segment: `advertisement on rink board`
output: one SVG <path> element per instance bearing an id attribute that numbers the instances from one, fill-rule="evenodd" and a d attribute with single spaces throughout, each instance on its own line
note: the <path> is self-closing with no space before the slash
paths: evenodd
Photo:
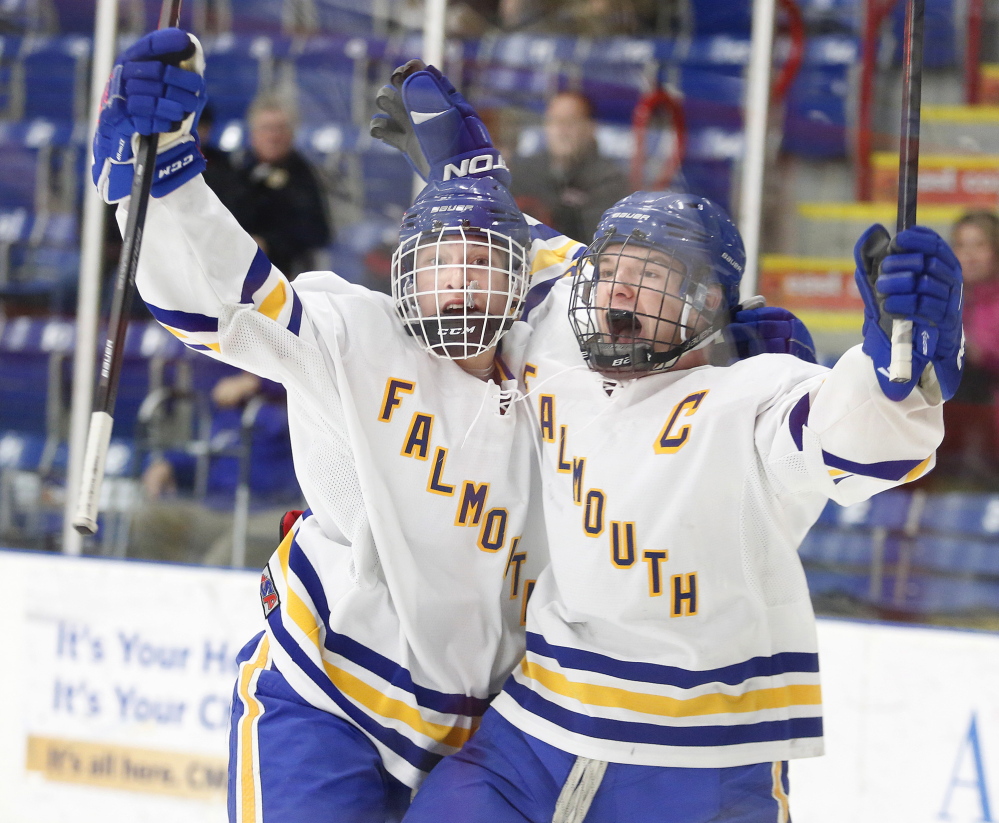
<path id="1" fill-rule="evenodd" d="M 0 695 L 0 821 L 7 823 L 136 823 L 180 819 L 188 823 L 222 823 L 225 819 L 227 727 L 237 652 L 262 625 L 258 573 L 138 562 L 71 558 L 30 553 L 0 552 L 0 577 L 5 583 L 4 621 L 7 650 Z"/>
<path id="2" fill-rule="evenodd" d="M 5 667 L 0 683 L 0 822 L 7 823 L 160 823 L 165 820 L 204 823 L 225 823 L 226 725 L 237 650 L 260 628 L 259 574 L 253 572 L 0 551 L 0 577 L 4 582 Z M 999 634 L 820 619 L 818 628 L 825 710 L 826 756 L 790 762 L 791 814 L 796 823 L 999 823 Z"/>
<path id="3" fill-rule="evenodd" d="M 999 819 L 999 637 L 992 633 L 819 619 L 819 645 L 825 719 L 826 755 L 792 762 L 789 767 L 791 811 L 795 823 L 993 823 Z"/>

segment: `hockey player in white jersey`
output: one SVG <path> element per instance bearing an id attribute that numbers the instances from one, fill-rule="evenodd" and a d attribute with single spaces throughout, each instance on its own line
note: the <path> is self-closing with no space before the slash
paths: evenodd
<path id="1" fill-rule="evenodd" d="M 517 321 L 527 286 L 528 227 L 505 187 L 491 177 L 429 185 L 405 215 L 393 267 L 394 299 L 350 284 L 329 272 L 305 273 L 290 284 L 205 185 L 194 125 L 205 98 L 203 77 L 170 64 L 183 57 L 203 66 L 198 43 L 180 30 L 167 28 L 142 38 L 119 58 L 109 84 L 94 146 L 94 181 L 107 202 L 118 202 L 123 226 L 132 175 L 132 145 L 137 133 L 163 132 L 136 283 L 153 316 L 192 348 L 286 385 L 297 475 L 309 506 L 262 572 L 260 591 L 266 629 L 241 652 L 230 727 L 229 812 L 230 821 L 372 823 L 399 819 L 419 781 L 436 762 L 465 742 L 523 650 L 524 607 L 543 549 L 544 529 L 528 530 L 534 430 L 526 404 L 513 402 L 527 326 Z"/>
<path id="2" fill-rule="evenodd" d="M 814 617 L 797 548 L 829 498 L 847 505 L 926 474 L 943 433 L 941 407 L 959 385 L 963 353 L 960 265 L 938 234 L 920 227 L 901 232 L 891 247 L 885 229 L 873 226 L 856 244 L 857 281 L 866 306 L 863 344 L 845 353 L 831 370 L 781 354 L 766 354 L 719 368 L 710 355 L 737 303 L 745 255 L 737 228 L 716 204 L 689 194 L 638 192 L 607 210 L 590 246 L 545 297 L 528 299 L 533 332 L 523 372 L 542 448 L 542 485 L 551 564 L 539 577 L 528 607 L 527 652 L 466 747 L 437 766 L 414 799 L 406 823 L 540 823 L 551 820 L 596 823 L 785 823 L 790 819 L 787 761 L 822 754 L 822 708 Z M 903 385 L 887 379 L 892 317 L 914 322 L 913 379 Z M 580 250 L 562 238 L 539 252 L 551 263 L 576 257 Z"/>

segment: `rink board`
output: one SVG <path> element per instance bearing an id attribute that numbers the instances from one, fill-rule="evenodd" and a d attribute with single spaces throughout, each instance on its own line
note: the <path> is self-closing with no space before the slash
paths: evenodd
<path id="1" fill-rule="evenodd" d="M 0 822 L 15 823 L 148 823 L 179 819 L 189 823 L 225 822 L 226 720 L 238 649 L 261 626 L 257 573 L 0 551 L 0 575 L 5 593 L 3 619 L 7 649 L 0 685 Z M 929 823 L 942 820 L 965 823 L 999 818 L 999 635 L 837 620 L 819 621 L 827 738 L 827 756 L 791 762 L 791 814 L 798 823 Z"/>

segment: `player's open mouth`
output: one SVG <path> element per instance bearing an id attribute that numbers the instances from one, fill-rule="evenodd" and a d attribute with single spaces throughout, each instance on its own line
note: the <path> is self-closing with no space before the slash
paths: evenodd
<path id="1" fill-rule="evenodd" d="M 470 316 L 481 315 L 484 313 L 469 301 L 457 299 L 459 300 L 449 300 L 442 306 L 441 313 L 444 316 Z"/>
<path id="2" fill-rule="evenodd" d="M 613 343 L 625 343 L 632 342 L 640 336 L 642 326 L 641 321 L 637 315 L 631 311 L 611 308 L 607 310 L 606 320 L 608 333 Z"/>

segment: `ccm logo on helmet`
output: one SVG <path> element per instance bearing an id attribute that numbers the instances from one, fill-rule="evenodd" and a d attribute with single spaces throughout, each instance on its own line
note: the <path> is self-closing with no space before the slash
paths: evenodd
<path id="1" fill-rule="evenodd" d="M 500 155 L 487 154 L 463 159 L 459 167 L 453 164 L 447 164 L 444 169 L 443 176 L 444 182 L 455 177 L 465 177 L 471 174 L 476 174 L 490 171 L 494 169 L 504 169 L 508 168 Z"/>
<path id="2" fill-rule="evenodd" d="M 192 162 L 194 158 L 194 154 L 188 154 L 183 158 L 175 162 L 170 165 L 159 170 L 157 177 L 160 178 L 173 174 L 180 170 Z"/>

